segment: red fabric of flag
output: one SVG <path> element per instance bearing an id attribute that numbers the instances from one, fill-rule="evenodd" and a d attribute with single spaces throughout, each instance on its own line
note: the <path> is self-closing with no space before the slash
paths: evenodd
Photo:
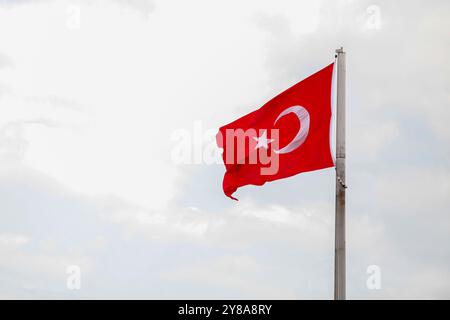
<path id="1" fill-rule="evenodd" d="M 326 168 L 334 166 L 330 143 L 330 127 L 332 114 L 331 103 L 331 88 L 334 62 L 326 67 L 291 87 L 269 101 L 260 108 L 220 128 L 216 138 L 219 148 L 223 148 L 222 156 L 226 169 L 223 181 L 223 191 L 229 197 L 236 200 L 232 195 L 239 187 L 247 185 L 262 185 L 266 182 L 288 177 L 304 172 Z"/>

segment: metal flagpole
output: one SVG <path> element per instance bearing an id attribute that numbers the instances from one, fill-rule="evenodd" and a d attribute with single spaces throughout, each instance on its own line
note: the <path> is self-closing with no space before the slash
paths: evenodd
<path id="1" fill-rule="evenodd" d="M 346 190 L 345 179 L 345 98 L 346 86 L 345 82 L 346 76 L 346 68 L 345 53 L 342 47 L 336 50 L 337 56 L 337 104 L 336 111 L 337 115 L 336 134 L 336 191 L 335 214 L 335 263 L 334 286 L 334 300 L 345 300 L 346 296 L 346 275 L 345 230 L 345 188 Z"/>

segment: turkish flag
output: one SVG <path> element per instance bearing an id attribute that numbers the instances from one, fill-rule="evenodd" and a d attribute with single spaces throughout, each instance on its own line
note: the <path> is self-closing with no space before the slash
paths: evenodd
<path id="1" fill-rule="evenodd" d="M 223 188 L 225 195 L 237 201 L 232 195 L 239 187 L 247 185 L 262 185 L 266 182 L 288 177 L 304 172 L 326 168 L 334 166 L 330 142 L 331 135 L 330 128 L 332 114 L 331 103 L 331 88 L 334 62 L 326 67 L 291 87 L 269 101 L 260 108 L 220 128 L 216 138 L 219 148 L 223 148 L 222 156 L 226 169 L 223 181 Z"/>

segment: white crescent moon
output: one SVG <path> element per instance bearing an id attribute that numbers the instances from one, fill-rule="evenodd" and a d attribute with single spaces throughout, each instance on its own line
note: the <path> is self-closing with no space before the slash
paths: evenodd
<path id="1" fill-rule="evenodd" d="M 291 152 L 296 149 L 302 144 L 303 144 L 307 137 L 309 131 L 310 121 L 310 116 L 308 112 L 304 107 L 300 106 L 293 106 L 286 109 L 281 113 L 279 115 L 275 121 L 274 124 L 281 118 L 286 115 L 290 113 L 294 113 L 299 120 L 300 124 L 300 129 L 296 136 L 292 140 L 291 142 L 284 147 L 278 150 L 275 150 L 276 153 L 283 154 Z"/>

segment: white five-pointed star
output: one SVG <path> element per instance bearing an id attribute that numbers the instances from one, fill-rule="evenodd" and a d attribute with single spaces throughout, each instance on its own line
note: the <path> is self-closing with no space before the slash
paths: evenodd
<path id="1" fill-rule="evenodd" d="M 257 146 L 256 144 L 255 149 L 262 147 L 266 149 L 268 149 L 268 144 L 274 141 L 274 139 L 267 139 L 267 130 L 265 130 L 261 135 L 260 137 L 253 137 L 254 140 L 257 141 Z"/>

